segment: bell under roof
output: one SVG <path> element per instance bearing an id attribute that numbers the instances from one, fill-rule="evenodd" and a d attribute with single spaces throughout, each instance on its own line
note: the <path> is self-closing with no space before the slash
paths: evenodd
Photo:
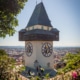
<path id="1" fill-rule="evenodd" d="M 51 23 L 49 19 L 44 6 L 42 2 L 38 4 L 37 4 L 35 8 L 29 21 L 27 25 L 27 27 L 33 26 L 36 25 L 42 25 L 50 27 L 52 27 Z"/>

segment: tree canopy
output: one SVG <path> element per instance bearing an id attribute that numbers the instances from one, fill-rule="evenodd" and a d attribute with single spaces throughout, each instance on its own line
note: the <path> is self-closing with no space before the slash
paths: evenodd
<path id="1" fill-rule="evenodd" d="M 6 37 L 6 35 L 12 36 L 15 32 L 15 30 L 16 32 L 15 27 L 18 26 L 18 21 L 16 17 L 21 11 L 21 9 L 23 9 L 26 1 L 27 3 L 27 0 L 26 0 L 0 0 L 0 37 Z"/>
<path id="2" fill-rule="evenodd" d="M 59 69 L 60 72 L 62 69 L 63 72 L 67 72 L 71 70 L 74 70 L 80 68 L 80 52 L 79 52 L 74 54 L 72 53 L 68 53 L 63 57 L 62 61 L 66 63 L 66 66 L 63 68 Z"/>
<path id="3" fill-rule="evenodd" d="M 66 70 L 70 70 L 80 68 L 80 52 L 76 54 L 68 53 L 64 58 L 65 61 L 66 59 L 66 64 L 67 64 L 63 70 L 65 71 Z"/>
<path id="4" fill-rule="evenodd" d="M 17 77 L 17 80 L 20 78 L 19 75 L 19 73 L 23 71 L 24 69 L 25 71 L 25 67 L 24 66 L 17 68 L 16 66 L 16 62 L 13 58 L 9 57 L 5 51 L 1 49 L 0 50 L 0 80 L 12 80 L 16 80 Z M 14 78 L 15 79 L 13 79 L 13 78 Z"/>
<path id="5" fill-rule="evenodd" d="M 15 63 L 15 60 L 12 58 L 8 57 L 8 56 L 5 51 L 0 49 L 0 79 L 3 80 L 11 80 L 9 79 L 12 75 L 12 71 L 14 67 Z"/>

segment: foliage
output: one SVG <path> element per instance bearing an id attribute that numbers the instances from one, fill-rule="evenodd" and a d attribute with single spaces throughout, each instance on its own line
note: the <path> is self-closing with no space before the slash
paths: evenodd
<path id="1" fill-rule="evenodd" d="M 69 71 L 71 72 L 68 72 L 64 74 L 64 73 L 56 76 L 51 80 L 73 80 L 72 77 L 72 72 L 74 71 Z M 79 73 L 77 79 L 75 80 L 80 80 L 80 76 L 79 78 L 80 74 L 80 71 L 78 70 L 76 71 Z"/>
<path id="2" fill-rule="evenodd" d="M 34 76 L 36 77 L 33 77 L 29 80 L 40 80 L 42 79 L 38 76 Z"/>
<path id="3" fill-rule="evenodd" d="M 20 71 L 24 70 L 24 66 L 22 66 L 21 69 L 20 67 L 18 71 L 16 70 L 15 72 L 14 70 L 16 67 L 15 63 L 16 63 L 14 59 L 8 56 L 4 50 L 0 50 L 0 80 L 11 80 L 11 78 L 16 78 L 17 78 L 18 72 L 22 72 Z M 19 77 L 18 76 L 18 78 L 19 78 Z M 14 79 L 12 79 L 12 80 L 13 80 Z"/>
<path id="4" fill-rule="evenodd" d="M 75 54 L 71 53 L 67 53 L 65 57 L 63 59 L 64 63 L 66 60 L 66 66 L 62 69 L 64 72 L 68 72 L 68 71 L 80 68 L 80 64 L 79 66 L 80 62 L 80 52 Z"/>
<path id="5" fill-rule="evenodd" d="M 44 76 L 39 76 L 31 77 L 31 79 L 29 80 L 40 80 L 45 79 L 46 80 L 50 78 L 50 74 L 48 73 Z"/>
<path id="6" fill-rule="evenodd" d="M 41 80 L 40 77 L 36 76 L 35 79 L 36 80 Z"/>
<path id="7" fill-rule="evenodd" d="M 18 24 L 18 21 L 16 17 L 21 11 L 21 8 L 22 10 L 25 4 L 26 1 L 27 3 L 27 0 L 5 0 L 7 1 L 3 0 L 0 0 L 0 37 L 6 37 L 6 35 L 12 36 L 15 32 L 15 28 Z"/>
<path id="8" fill-rule="evenodd" d="M 0 49 L 0 56 L 5 55 L 7 55 L 5 51 L 2 49 Z"/>
<path id="9" fill-rule="evenodd" d="M 20 69 L 21 73 L 23 71 L 25 71 L 25 67 L 23 65 Z"/>
<path id="10" fill-rule="evenodd" d="M 14 59 L 11 58 L 6 55 L 6 52 L 4 50 L 0 50 L 0 78 L 1 80 L 5 80 L 6 79 L 9 80 L 10 77 L 12 76 L 13 74 L 12 74 L 12 71 L 14 67 L 15 62 Z M 3 56 L 2 53 L 5 53 Z M 1 53 L 1 52 L 3 52 Z M 8 74 L 8 75 L 7 75 Z"/>
<path id="11" fill-rule="evenodd" d="M 61 60 L 61 62 L 65 62 L 66 63 L 65 67 L 58 69 L 57 74 L 58 75 L 54 77 L 54 80 L 59 80 L 57 79 L 64 80 L 72 80 L 72 75 L 71 75 L 73 70 L 76 70 L 78 72 L 78 76 L 80 76 L 80 52 L 78 52 L 74 54 L 72 53 L 67 53 Z M 77 80 L 80 80 L 80 77 L 76 77 L 79 79 Z"/>
<path id="12" fill-rule="evenodd" d="M 62 70 L 63 69 L 59 69 L 57 72 L 58 75 L 60 75 L 64 73 Z"/>
<path id="13" fill-rule="evenodd" d="M 48 72 L 45 76 L 45 79 L 49 79 L 50 78 L 50 74 Z"/>

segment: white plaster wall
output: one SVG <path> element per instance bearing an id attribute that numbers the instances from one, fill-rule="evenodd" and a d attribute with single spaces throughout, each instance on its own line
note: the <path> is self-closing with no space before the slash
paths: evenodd
<path id="1" fill-rule="evenodd" d="M 35 45 L 35 43 L 28 41 L 25 42 L 25 46 L 26 48 L 26 43 L 30 42 L 31 43 L 32 43 L 33 48 L 33 52 L 31 56 L 29 58 L 26 54 L 26 51 L 24 55 L 25 62 L 25 66 L 28 66 L 33 68 L 34 66 L 34 62 L 36 58 L 36 52 L 35 48 L 37 48 L 33 45 Z"/>
<path id="2" fill-rule="evenodd" d="M 42 47 L 42 45 L 47 42 L 51 44 L 53 47 L 53 42 L 51 41 L 26 41 L 25 43 L 25 47 L 27 42 L 28 42 L 32 43 L 33 47 L 33 52 L 31 56 L 29 58 L 26 54 L 26 51 L 24 55 L 25 62 L 25 66 L 28 66 L 34 68 L 34 61 L 36 60 L 40 63 L 38 64 L 45 68 L 48 68 L 47 63 L 50 62 L 50 67 L 53 67 L 53 54 L 49 57 L 44 57 L 42 53 L 42 49 L 41 51 Z"/>

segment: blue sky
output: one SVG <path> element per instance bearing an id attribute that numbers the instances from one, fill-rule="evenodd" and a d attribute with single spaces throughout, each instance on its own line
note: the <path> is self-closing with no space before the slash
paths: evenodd
<path id="1" fill-rule="evenodd" d="M 47 12 L 48 16 L 51 21 L 51 23 L 55 29 L 56 27 L 60 32 L 60 40 L 58 41 L 54 41 L 54 46 L 80 46 L 80 0 L 43 0 L 43 3 Z M 21 12 L 17 17 L 19 21 L 19 25 L 16 28 L 16 34 L 15 32 L 14 36 L 10 37 L 8 35 L 5 39 L 1 38 L 0 39 L 0 46 L 24 46 L 25 44 L 25 42 L 19 41 L 18 38 L 18 31 L 22 29 L 23 28 L 25 28 L 29 20 L 34 9 L 36 5 L 36 0 L 28 0 L 28 1 L 25 6 L 23 10 Z M 41 2 L 41 0 L 37 0 L 37 4 Z"/>

